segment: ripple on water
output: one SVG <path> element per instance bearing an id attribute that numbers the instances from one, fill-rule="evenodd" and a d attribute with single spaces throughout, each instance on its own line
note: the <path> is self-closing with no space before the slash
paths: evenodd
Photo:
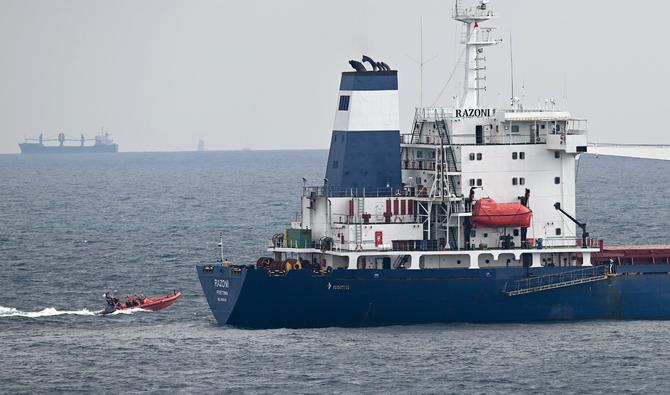
<path id="1" fill-rule="evenodd" d="M 354 329 L 329 328 L 301 330 L 288 329 L 249 331 L 215 326 L 192 266 L 218 256 L 218 234 L 224 231 L 224 254 L 235 262 L 252 262 L 264 252 L 265 240 L 294 218 L 303 176 L 314 183 L 322 179 L 327 151 L 250 152 L 165 153 L 42 157 L 0 156 L 0 304 L 18 312 L 67 311 L 94 312 L 102 308 L 102 292 L 161 294 L 179 288 L 185 295 L 172 307 L 161 312 L 103 317 L 91 315 L 58 314 L 33 317 L 0 315 L 0 387 L 6 392 L 197 392 L 274 394 L 279 393 L 556 393 L 650 392 L 669 387 L 670 350 L 669 322 L 602 322 L 490 325 L 428 325 Z M 577 184 L 579 217 L 588 222 L 591 234 L 605 237 L 610 243 L 668 243 L 665 189 L 670 183 L 670 163 L 626 159 L 582 156 Z M 621 190 L 635 190 L 639 208 L 623 195 Z"/>

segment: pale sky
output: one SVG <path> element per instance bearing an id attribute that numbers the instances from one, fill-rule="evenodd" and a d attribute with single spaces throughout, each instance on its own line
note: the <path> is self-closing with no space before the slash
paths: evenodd
<path id="1" fill-rule="evenodd" d="M 123 151 L 195 150 L 199 138 L 204 140 L 207 149 L 284 149 L 329 148 L 340 73 L 350 69 L 347 62 L 366 54 L 399 70 L 401 126 L 408 131 L 414 108 L 419 105 L 419 20 L 424 19 L 424 59 L 436 58 L 424 66 L 424 105 L 451 105 L 451 96 L 462 93 L 462 64 L 441 99 L 435 101 L 460 55 L 460 24 L 450 19 L 453 1 L 305 0 L 259 1 L 204 1 L 0 0 L 0 153 L 16 153 L 23 137 L 64 132 L 74 137 L 83 132 L 94 136 L 103 124 Z M 665 18 L 670 10 L 669 1 L 490 0 L 497 17 L 487 25 L 495 26 L 504 43 L 487 50 L 487 105 L 506 106 L 510 95 L 509 34 L 513 37 L 516 93 L 527 106 L 536 106 L 552 96 L 562 103 L 567 90 L 568 107 L 574 116 L 588 119 L 591 142 L 670 144 L 670 136 L 660 115 L 670 114 L 667 43 L 670 27 Z"/>

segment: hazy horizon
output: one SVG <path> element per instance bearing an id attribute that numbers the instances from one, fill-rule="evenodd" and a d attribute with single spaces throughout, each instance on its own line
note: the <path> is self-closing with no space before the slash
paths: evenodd
<path id="1" fill-rule="evenodd" d="M 423 18 L 424 60 L 435 58 L 424 66 L 424 105 L 451 106 L 452 96 L 462 94 L 462 63 L 442 96 L 437 98 L 459 58 L 461 25 L 450 18 L 454 1 L 376 2 L 365 0 L 328 3 L 290 0 L 279 3 L 259 1 L 92 1 L 0 0 L 0 73 L 6 81 L 0 93 L 0 153 L 16 153 L 24 137 L 63 132 L 76 139 L 82 132 L 93 137 L 103 125 L 123 151 L 194 151 L 201 138 L 207 150 L 272 149 L 327 149 L 330 141 L 340 73 L 349 69 L 348 59 L 359 59 L 364 53 L 399 70 L 402 129 L 410 128 L 414 107 L 419 106 L 419 19 Z M 670 3 L 642 0 L 632 10 L 629 4 L 599 1 L 594 2 L 529 0 L 490 0 L 497 17 L 484 26 L 494 26 L 503 43 L 487 50 L 487 105 L 508 106 L 510 94 L 509 36 L 513 37 L 515 92 L 528 107 L 537 106 L 552 97 L 568 107 L 574 117 L 589 119 L 590 141 L 611 143 L 670 144 L 670 138 L 652 121 L 670 109 L 664 93 L 670 77 L 662 72 L 667 56 L 661 49 L 670 29 L 663 19 Z M 646 14 L 644 18 L 632 18 L 633 12 Z M 641 73 L 654 75 L 642 80 Z"/>

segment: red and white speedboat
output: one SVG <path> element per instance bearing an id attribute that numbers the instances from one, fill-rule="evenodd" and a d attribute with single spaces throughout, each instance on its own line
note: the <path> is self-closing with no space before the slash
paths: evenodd
<path id="1" fill-rule="evenodd" d="M 163 296 L 149 297 L 140 300 L 140 304 L 128 307 L 122 303 L 117 303 L 114 309 L 109 307 L 99 312 L 102 315 L 110 314 L 118 310 L 127 310 L 135 308 L 139 308 L 151 311 L 157 311 L 168 307 L 175 303 L 178 298 L 182 295 L 182 291 L 174 291 L 174 293 Z"/>

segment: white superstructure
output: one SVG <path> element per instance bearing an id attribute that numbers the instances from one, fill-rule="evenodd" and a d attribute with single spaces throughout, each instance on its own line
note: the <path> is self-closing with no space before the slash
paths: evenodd
<path id="1" fill-rule="evenodd" d="M 598 252 L 597 244 L 584 235 L 575 223 L 555 207 L 559 207 L 570 216 L 575 217 L 575 157 L 587 149 L 586 121 L 572 117 L 569 112 L 555 108 L 526 109 L 516 100 L 511 107 L 485 106 L 482 93 L 485 89 L 484 48 L 500 42 L 493 35 L 493 28 L 481 26 L 494 16 L 485 0 L 472 9 L 463 8 L 458 0 L 452 17 L 465 25 L 462 42 L 465 46 L 464 92 L 456 108 L 416 108 L 412 130 L 401 133 L 399 154 L 402 184 L 399 189 L 389 185 L 387 190 L 352 190 L 333 194 L 328 185 L 304 188 L 299 218 L 291 227 L 309 235 L 310 243 L 289 236 L 289 231 L 275 236 L 270 247 L 275 260 L 294 259 L 316 261 L 333 268 L 421 269 L 438 268 L 472 268 L 555 265 L 559 266 L 590 265 L 590 252 Z M 334 131 L 398 130 L 398 93 L 391 90 L 349 91 L 340 89 Z M 476 225 L 472 209 L 482 197 L 532 210 L 529 227 Z M 336 162 L 332 146 L 329 166 L 344 166 Z"/>

